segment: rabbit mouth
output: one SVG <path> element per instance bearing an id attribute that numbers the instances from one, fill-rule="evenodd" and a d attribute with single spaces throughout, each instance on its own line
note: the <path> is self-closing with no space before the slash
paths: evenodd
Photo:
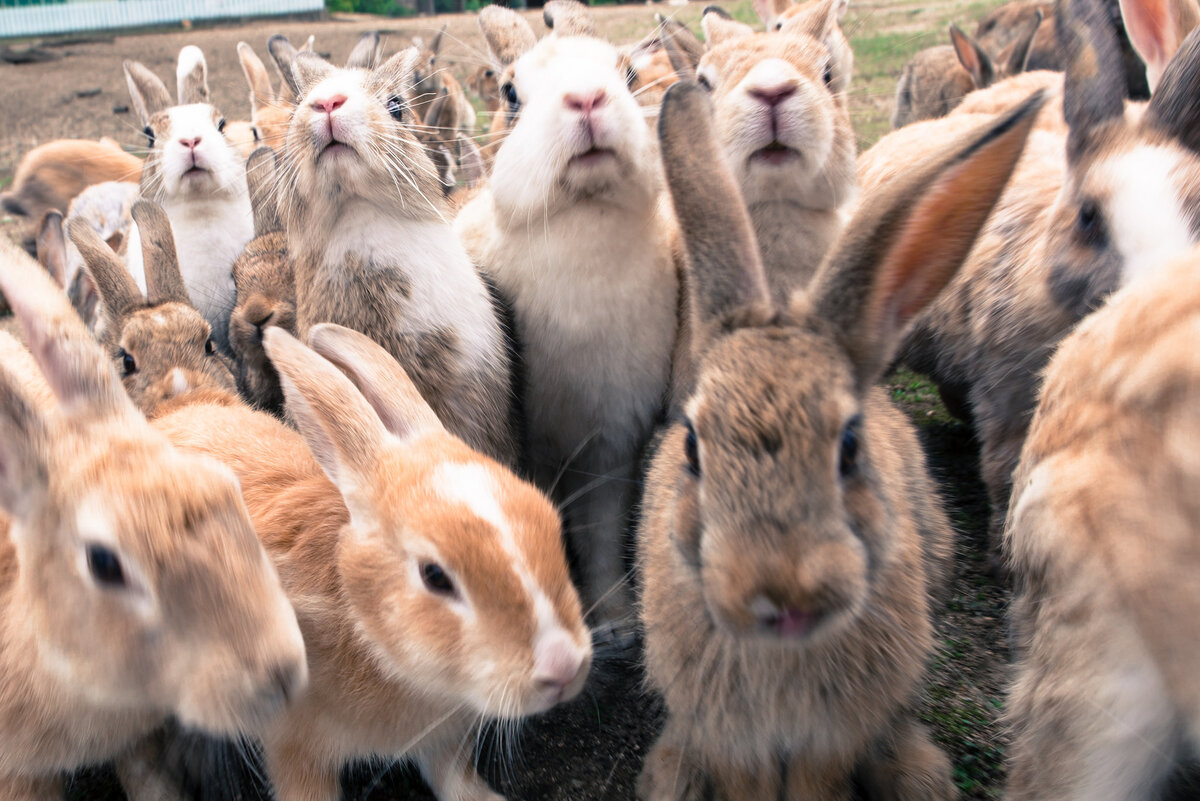
<path id="1" fill-rule="evenodd" d="M 327 157 L 338 157 L 355 151 L 347 144 L 337 140 L 331 140 L 320 152 L 317 157 L 319 161 Z"/>
<path id="2" fill-rule="evenodd" d="M 196 164 L 194 164 L 183 172 L 183 177 L 198 177 L 207 175 L 211 172 L 207 168 Z"/>
<path id="3" fill-rule="evenodd" d="M 772 165 L 781 165 L 799 157 L 798 151 L 775 140 L 766 146 L 754 151 L 750 157 L 751 161 L 757 161 Z"/>
<path id="4" fill-rule="evenodd" d="M 616 158 L 616 153 L 611 149 L 593 146 L 586 150 L 571 157 L 570 162 L 573 165 L 586 166 L 595 166 L 608 160 Z"/>

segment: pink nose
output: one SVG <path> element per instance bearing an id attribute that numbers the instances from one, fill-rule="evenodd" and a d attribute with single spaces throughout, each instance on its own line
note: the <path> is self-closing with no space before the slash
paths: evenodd
<path id="1" fill-rule="evenodd" d="M 201 136 L 189 139 L 180 139 L 178 143 L 189 149 L 195 149 L 201 142 Z"/>
<path id="2" fill-rule="evenodd" d="M 343 105 L 348 100 L 345 95 L 339 94 L 328 98 L 315 100 L 310 103 L 314 109 L 329 114 Z"/>
<path id="3" fill-rule="evenodd" d="M 584 113 L 589 113 L 594 109 L 603 105 L 606 101 L 606 92 L 603 90 L 599 90 L 588 94 L 569 94 L 564 97 L 564 104 L 568 109 Z"/>
<path id="4" fill-rule="evenodd" d="M 749 90 L 750 94 L 772 108 L 782 102 L 795 93 L 796 89 L 794 85 L 790 84 L 781 84 L 771 87 L 760 87 Z"/>
<path id="5" fill-rule="evenodd" d="M 551 636 L 536 649 L 533 680 L 538 689 L 548 693 L 560 694 L 577 678 L 583 662 L 583 654 L 565 635 Z"/>

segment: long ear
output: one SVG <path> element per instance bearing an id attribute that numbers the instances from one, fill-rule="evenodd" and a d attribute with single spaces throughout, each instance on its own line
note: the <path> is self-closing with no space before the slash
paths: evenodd
<path id="1" fill-rule="evenodd" d="M 169 92 L 160 78 L 139 62 L 125 60 L 123 67 L 134 108 L 143 126 L 148 126 L 153 115 L 172 106 L 173 103 Z"/>
<path id="2" fill-rule="evenodd" d="M 814 280 L 810 294 L 815 316 L 832 324 L 855 367 L 859 388 L 873 384 L 885 369 L 908 323 L 950 282 L 973 247 L 979 233 L 1014 169 L 1044 98 L 1040 91 L 995 121 L 989 121 L 921 165 L 915 165 L 898 184 L 867 197 Z"/>
<path id="3" fill-rule="evenodd" d="M 277 173 L 276 154 L 272 148 L 264 146 L 256 149 L 249 157 L 246 167 L 247 182 L 254 219 L 254 232 L 256 237 L 272 231 L 283 230 L 278 213 L 276 177 Z"/>
<path id="4" fill-rule="evenodd" d="M 351 381 L 332 364 L 277 326 L 270 326 L 263 335 L 264 348 L 279 374 L 288 412 L 324 472 L 339 489 L 353 516 L 370 515 L 367 498 L 362 493 L 366 489 L 387 432 L 378 416 Z"/>
<path id="5" fill-rule="evenodd" d="M 440 47 L 448 27 L 448 23 L 442 26 L 442 27 L 433 38 L 430 45 L 430 49 L 435 59 L 438 55 L 440 51 Z"/>
<path id="6" fill-rule="evenodd" d="M 132 311 L 144 305 L 144 299 L 139 288 L 123 263 L 92 227 L 82 219 L 74 219 L 69 222 L 69 235 L 81 254 L 102 302 L 107 323 L 106 330 L 113 336 L 118 336 L 125 319 Z"/>
<path id="7" fill-rule="evenodd" d="M 547 27 L 553 30 L 555 35 L 560 37 L 569 36 L 596 36 L 595 23 L 585 5 L 577 0 L 548 0 L 543 7 L 543 19 Z"/>
<path id="8" fill-rule="evenodd" d="M 296 56 L 298 52 L 286 37 L 280 34 L 275 34 L 268 41 L 268 50 L 289 96 L 285 96 L 281 93 L 281 102 L 296 103 L 301 96 L 301 92 L 292 68 Z"/>
<path id="9" fill-rule="evenodd" d="M 1134 48 L 1146 64 L 1148 84 L 1153 94 L 1161 77 L 1187 35 L 1200 24 L 1200 8 L 1195 0 L 1120 0 L 1120 7 L 1127 34 Z"/>
<path id="10" fill-rule="evenodd" d="M 180 105 L 210 102 L 210 94 L 207 82 L 207 68 L 205 59 L 201 50 L 192 44 L 181 49 L 178 59 L 177 70 L 178 100 Z"/>
<path id="11" fill-rule="evenodd" d="M 40 495 L 44 492 L 49 482 L 50 471 L 47 460 L 51 453 L 50 438 L 45 422 L 32 400 L 24 390 L 19 379 L 0 363 L 0 509 L 16 520 L 26 520 Z"/>
<path id="12" fill-rule="evenodd" d="M 442 424 L 399 363 L 385 350 L 371 339 L 356 331 L 338 325 L 325 323 L 314 326 L 310 333 L 310 347 L 341 369 L 355 385 L 378 415 L 384 427 L 394 435 L 402 439 L 445 430 Z"/>
<path id="13" fill-rule="evenodd" d="M 350 53 L 345 66 L 349 68 L 374 69 L 377 63 L 380 47 L 380 35 L 378 31 L 367 31 L 362 34 Z"/>
<path id="14" fill-rule="evenodd" d="M 787 0 L 754 0 L 753 6 L 757 14 L 764 25 L 767 31 L 774 30 L 777 21 L 780 15 L 790 4 Z"/>
<path id="15" fill-rule="evenodd" d="M 1041 9 L 1035 9 L 1033 15 L 1028 16 L 1022 22 L 1022 28 L 1016 39 L 997 57 L 1002 64 L 1003 73 L 1007 76 L 1019 74 L 1025 71 L 1036 35 L 1043 20 L 1043 13 Z"/>
<path id="16" fill-rule="evenodd" d="M 964 32 L 956 24 L 950 24 L 949 29 L 950 38 L 959 62 L 971 77 L 973 83 L 976 88 L 985 88 L 991 85 L 995 79 L 995 68 L 990 57 L 974 39 Z"/>
<path id="17" fill-rule="evenodd" d="M 669 25 L 665 22 L 660 23 L 659 37 L 673 69 L 680 80 L 693 80 L 697 77 L 695 71 L 699 58 L 693 60 L 692 55 L 685 43 L 688 35 L 694 37 L 688 29 L 686 34 L 679 30 L 679 26 Z"/>
<path id="18" fill-rule="evenodd" d="M 22 325 L 27 345 L 64 412 L 69 415 L 102 416 L 140 416 L 125 392 L 103 351 L 71 306 L 65 293 L 54 285 L 51 278 L 21 250 L 0 237 L 0 288 Z M 99 237 L 92 231 L 93 239 L 99 243 Z M 100 247 L 112 254 L 101 241 Z M 71 224 L 72 233 L 77 225 Z"/>
<path id="19" fill-rule="evenodd" d="M 316 54 L 306 53 L 297 53 L 292 64 L 292 72 L 297 88 L 298 97 L 303 98 L 309 90 L 335 71 L 335 67 Z"/>
<path id="20" fill-rule="evenodd" d="M 276 105 L 276 99 L 269 75 L 265 66 L 253 50 L 250 45 L 244 42 L 239 42 L 237 46 L 239 61 L 248 84 L 251 90 L 250 99 L 252 110 L 252 115 L 257 115 L 259 109 Z"/>
<path id="21" fill-rule="evenodd" d="M 1168 133 L 1194 152 L 1200 153 L 1200 103 L 1196 102 L 1200 95 L 1200 30 L 1193 30 L 1186 38 L 1162 76 L 1144 117 L 1144 124 L 1152 125 Z"/>
<path id="22" fill-rule="evenodd" d="M 373 71 L 370 79 L 373 84 L 386 86 L 391 91 L 408 96 L 413 91 L 416 68 L 421 56 L 421 52 L 418 48 L 410 46 L 395 53 Z"/>
<path id="23" fill-rule="evenodd" d="M 770 298 L 755 236 L 743 200 L 714 133 L 711 102 L 706 91 L 693 81 L 680 81 L 668 89 L 661 106 L 659 129 L 662 157 L 670 193 L 688 258 L 694 353 L 704 352 L 714 331 L 736 312 L 747 307 L 769 307 Z"/>
<path id="24" fill-rule="evenodd" d="M 802 32 L 823 43 L 835 27 L 846 6 L 839 0 L 816 0 L 789 13 L 780 26 L 782 30 Z"/>
<path id="25" fill-rule="evenodd" d="M 1069 161 L 1074 161 L 1085 151 L 1094 131 L 1111 121 L 1123 117 L 1127 87 L 1124 69 L 1115 33 L 1105 11 L 1096 0 L 1059 0 L 1056 6 L 1056 28 L 1060 43 L 1065 53 L 1066 64 L 1063 102 L 1064 116 L 1069 128 L 1067 152 Z"/>
<path id="26" fill-rule="evenodd" d="M 710 49 L 716 47 L 722 43 L 754 34 L 755 32 L 750 26 L 734 20 L 730 15 L 718 6 L 709 6 L 704 9 L 701 23 Z"/>
<path id="27" fill-rule="evenodd" d="M 498 66 L 505 67 L 516 61 L 519 57 L 533 48 L 536 43 L 536 37 L 532 29 L 523 17 L 511 9 L 495 5 L 487 5 L 478 14 L 478 24 L 484 36 L 493 59 Z"/>
<path id="28" fill-rule="evenodd" d="M 59 211 L 51 210 L 44 215 L 40 224 L 36 241 L 37 257 L 39 262 L 61 288 L 65 289 L 66 285 L 67 260 L 66 245 L 63 228 L 63 216 Z"/>
<path id="29" fill-rule="evenodd" d="M 148 302 L 152 305 L 171 302 L 193 305 L 181 273 L 171 223 L 161 207 L 149 201 L 139 200 L 132 206 L 132 217 L 138 228 L 145 268 Z"/>

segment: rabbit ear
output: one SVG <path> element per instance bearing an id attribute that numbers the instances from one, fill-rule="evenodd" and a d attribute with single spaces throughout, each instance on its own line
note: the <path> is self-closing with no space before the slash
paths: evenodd
<path id="1" fill-rule="evenodd" d="M 139 231 L 147 285 L 147 300 L 152 305 L 170 302 L 192 305 L 179 265 L 171 223 L 160 205 L 140 199 L 132 206 L 132 217 Z"/>
<path id="2" fill-rule="evenodd" d="M 125 60 L 123 66 L 133 105 L 142 125 L 148 126 L 153 115 L 172 106 L 172 100 L 169 92 L 160 78 L 139 62 Z"/>
<path id="3" fill-rule="evenodd" d="M 473 188 L 482 183 L 486 178 L 486 168 L 482 154 L 476 142 L 472 137 L 460 135 L 458 139 L 460 172 L 466 188 Z"/>
<path id="4" fill-rule="evenodd" d="M 192 44 L 181 49 L 178 59 L 177 72 L 178 104 L 210 103 L 210 94 L 207 82 L 207 70 L 205 58 L 201 50 Z"/>
<path id="5" fill-rule="evenodd" d="M 380 35 L 378 31 L 367 31 L 362 34 L 349 55 L 346 64 L 346 68 L 358 68 L 370 70 L 376 66 L 380 52 Z"/>
<path id="6" fill-rule="evenodd" d="M 440 47 L 449 24 L 444 24 L 438 32 L 433 38 L 430 47 L 432 53 L 435 59 L 440 51 Z"/>
<path id="7" fill-rule="evenodd" d="M 66 285 L 67 261 L 66 246 L 63 228 L 63 216 L 59 211 L 51 210 L 44 215 L 40 225 L 36 241 L 37 259 L 61 288 L 65 289 Z"/>
<path id="8" fill-rule="evenodd" d="M 800 8 L 788 15 L 786 22 L 782 25 L 783 29 L 792 32 L 801 32 L 819 41 L 824 42 L 844 11 L 846 6 L 838 0 L 817 0 L 819 1 Z"/>
<path id="9" fill-rule="evenodd" d="M 965 260 L 1018 160 L 1044 97 L 1041 91 L 995 121 L 989 121 L 915 169 L 895 186 L 867 197 L 814 280 L 810 294 L 813 315 L 832 324 L 855 369 L 858 386 L 863 389 L 873 384 L 886 368 L 908 323 L 949 283 Z"/>
<path id="10" fill-rule="evenodd" d="M 421 56 L 421 52 L 418 48 L 411 46 L 395 53 L 386 61 L 374 70 L 369 79 L 369 83 L 373 86 L 387 87 L 392 92 L 407 96 L 412 92 L 414 85 L 414 79 L 416 68 Z"/>
<path id="11" fill-rule="evenodd" d="M 29 349 L 64 412 L 69 415 L 113 417 L 131 415 L 140 416 L 130 401 L 100 346 L 71 306 L 65 293 L 55 285 L 49 276 L 21 250 L 0 238 L 0 291 L 8 300 L 16 317 L 20 320 Z M 94 241 L 111 256 L 111 252 L 95 232 L 89 230 Z M 73 241 L 75 228 L 87 224 L 74 220 L 70 226 Z"/>
<path id="12" fill-rule="evenodd" d="M 991 85 L 995 79 L 995 68 L 991 59 L 978 43 L 955 24 L 950 24 L 949 29 L 950 38 L 959 62 L 968 73 L 973 83 L 976 88 L 985 88 Z"/>
<path id="13" fill-rule="evenodd" d="M 716 47 L 725 42 L 754 34 L 755 32 L 751 27 L 743 23 L 735 21 L 724 9 L 716 6 L 709 6 L 704 9 L 701 23 L 708 43 L 710 47 Z"/>
<path id="14" fill-rule="evenodd" d="M 757 14 L 767 30 L 773 30 L 781 14 L 791 6 L 790 0 L 754 0 L 753 6 Z"/>
<path id="15" fill-rule="evenodd" d="M 1096 0 L 1059 0 L 1056 6 L 1056 29 L 1066 60 L 1065 81 L 1063 101 L 1064 115 L 1069 129 L 1067 147 L 1068 160 L 1073 162 L 1085 151 L 1094 131 L 1112 121 L 1123 117 L 1127 86 L 1116 36 L 1106 12 Z"/>
<path id="16" fill-rule="evenodd" d="M 1200 22 L 1200 7 L 1195 0 L 1120 0 L 1120 7 L 1126 31 L 1134 48 L 1146 64 L 1147 79 L 1152 95 L 1161 77 L 1185 38 Z"/>
<path id="17" fill-rule="evenodd" d="M 1010 76 L 1025 72 L 1034 41 L 1044 17 L 1042 9 L 1035 9 L 1034 14 L 1026 17 L 1021 23 L 1022 28 L 1016 39 L 1002 52 L 998 58 L 1003 64 L 1004 75 Z"/>
<path id="18" fill-rule="evenodd" d="M 276 183 L 277 167 L 275 150 L 265 146 L 256 149 L 247 160 L 246 171 L 247 181 L 254 221 L 254 232 L 256 237 L 272 231 L 283 230 L 279 217 L 276 195 Z"/>
<path id="19" fill-rule="evenodd" d="M 683 26 L 669 25 L 664 21 L 660 26 L 660 39 L 673 69 L 680 80 L 693 80 L 697 77 L 695 70 L 699 60 L 691 50 L 687 41 L 688 36 L 695 38 L 687 28 L 679 29 Z"/>
<path id="20" fill-rule="evenodd" d="M 237 46 L 239 61 L 248 84 L 251 90 L 250 97 L 252 109 L 252 116 L 258 113 L 259 109 L 272 106 L 276 103 L 276 99 L 269 75 L 265 66 L 250 46 L 244 42 L 239 42 Z"/>
<path id="21" fill-rule="evenodd" d="M 296 84 L 297 96 L 302 97 L 312 88 L 334 72 L 335 68 L 328 62 L 319 56 L 311 53 L 297 53 L 291 65 L 291 71 Z"/>
<path id="22" fill-rule="evenodd" d="M 106 329 L 111 335 L 118 335 L 126 317 L 134 310 L 144 306 L 144 299 L 139 288 L 123 263 L 92 227 L 82 219 L 72 219 L 68 225 L 70 237 L 83 257 L 87 270 L 103 304 L 105 318 L 107 322 Z"/>
<path id="23" fill-rule="evenodd" d="M 484 36 L 495 63 L 502 67 L 507 67 L 536 45 L 536 37 L 532 29 L 524 18 L 511 9 L 495 5 L 487 5 L 478 14 L 478 24 Z"/>
<path id="24" fill-rule="evenodd" d="M 713 128 L 712 107 L 707 92 L 695 82 L 681 81 L 669 88 L 662 103 L 659 126 L 662 157 L 670 193 L 687 254 L 694 353 L 703 352 L 714 329 L 726 323 L 734 312 L 751 306 L 770 307 L 770 298 L 755 236 L 739 190 L 717 142 Z"/>
<path id="25" fill-rule="evenodd" d="M 51 452 L 49 435 L 45 421 L 17 378 L 4 365 L 0 365 L 0 509 L 16 520 L 25 520 L 33 508 L 39 495 L 43 494 L 48 484 L 50 472 L 47 462 Z"/>
<path id="26" fill-rule="evenodd" d="M 596 36 L 594 22 L 585 5 L 577 0 L 548 0 L 543 7 L 543 19 L 546 26 L 552 30 L 556 36 Z"/>
<path id="27" fill-rule="evenodd" d="M 366 400 L 378 415 L 385 428 L 394 435 L 402 439 L 445 430 L 430 406 L 421 395 L 404 369 L 387 351 L 365 335 L 338 325 L 325 323 L 314 326 L 309 337 L 312 349 L 342 370 L 356 386 Z"/>
<path id="28" fill-rule="evenodd" d="M 352 514 L 357 517 L 371 512 L 364 492 L 369 486 L 371 473 L 378 460 L 383 441 L 388 434 L 378 416 L 351 381 L 332 364 L 279 327 L 271 325 L 264 333 L 264 347 L 279 375 L 289 415 L 325 473 L 341 492 Z"/>
<path id="29" fill-rule="evenodd" d="M 1195 153 L 1200 153 L 1200 104 L 1195 101 L 1200 95 L 1200 32 L 1193 30 L 1187 37 L 1174 58 L 1163 73 L 1144 117 L 1144 122 L 1166 132 Z"/>
<path id="30" fill-rule="evenodd" d="M 298 52 L 286 37 L 280 34 L 275 34 L 268 41 L 268 51 L 283 81 L 283 85 L 290 95 L 290 97 L 281 96 L 281 102 L 295 102 L 302 94 L 298 83 L 293 71 L 293 64 Z"/>

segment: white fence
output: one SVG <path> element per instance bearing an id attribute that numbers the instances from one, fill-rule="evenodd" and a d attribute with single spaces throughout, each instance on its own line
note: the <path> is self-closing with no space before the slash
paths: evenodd
<path id="1" fill-rule="evenodd" d="M 73 2 L 0 8 L 0 38 L 47 35 L 119 28 L 131 28 L 191 20 L 244 17 L 317 12 L 323 9 L 323 0 L 95 0 L 88 2 Z"/>

